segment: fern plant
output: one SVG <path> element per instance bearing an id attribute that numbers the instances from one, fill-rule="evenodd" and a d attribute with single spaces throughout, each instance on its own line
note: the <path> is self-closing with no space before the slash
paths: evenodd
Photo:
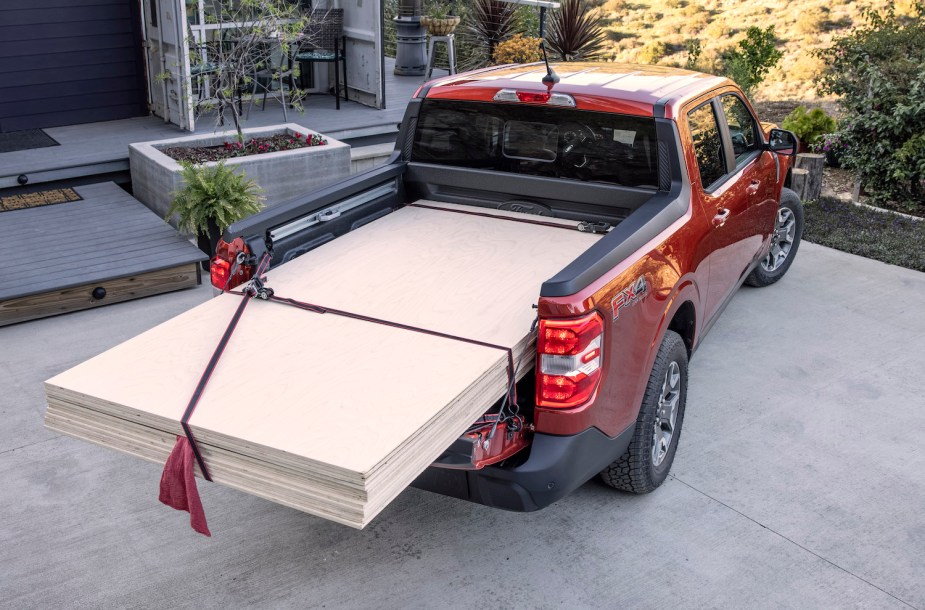
<path id="1" fill-rule="evenodd" d="M 181 230 L 196 234 L 208 234 L 211 222 L 221 233 L 231 224 L 256 213 L 263 207 L 262 190 L 253 179 L 248 179 L 244 173 L 237 173 L 222 161 L 214 165 L 195 165 L 188 162 L 182 162 L 181 175 L 185 183 L 183 187 L 172 194 L 174 199 L 167 213 L 167 218 L 177 215 L 179 219 L 178 225 Z"/>
<path id="2" fill-rule="evenodd" d="M 561 4 L 561 8 L 555 13 L 551 21 L 548 39 L 548 47 L 563 61 L 588 60 L 598 59 L 604 44 L 604 34 L 602 17 L 600 11 L 594 10 L 583 0 L 563 0 Z"/>

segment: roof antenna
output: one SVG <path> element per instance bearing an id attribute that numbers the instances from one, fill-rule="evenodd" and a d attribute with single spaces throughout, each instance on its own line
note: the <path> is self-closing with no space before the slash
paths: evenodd
<path id="1" fill-rule="evenodd" d="M 543 84 L 550 88 L 561 80 L 560 78 L 552 68 L 549 63 L 545 46 L 545 42 L 542 39 L 539 46 L 543 53 L 543 57 L 547 71 L 546 75 L 542 79 Z"/>

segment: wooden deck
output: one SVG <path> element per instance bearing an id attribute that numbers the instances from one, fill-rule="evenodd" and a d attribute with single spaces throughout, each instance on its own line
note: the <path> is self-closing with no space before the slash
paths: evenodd
<path id="1" fill-rule="evenodd" d="M 82 201 L 4 212 L 0 216 L 0 234 L 5 242 L 6 262 L 0 268 L 0 326 L 51 315 L 89 308 L 194 286 L 200 282 L 198 262 L 206 258 L 199 249 L 178 235 L 174 229 L 115 184 L 110 182 L 74 187 Z"/>
<path id="2" fill-rule="evenodd" d="M 169 138 L 189 134 L 155 116 L 45 129 L 61 146 L 0 154 L 0 189 L 19 186 L 17 180 L 20 175 L 27 175 L 30 185 L 128 170 L 128 144 Z M 386 109 L 377 110 L 352 102 L 342 102 L 340 111 L 335 109 L 335 101 L 332 95 L 310 95 L 304 104 L 304 112 L 290 111 L 288 120 L 341 140 L 396 132 L 408 101 L 416 90 L 424 81 L 423 76 L 397 76 L 393 74 L 394 60 L 386 57 Z M 284 122 L 282 106 L 277 100 L 268 100 L 266 111 L 255 106 L 245 127 L 257 127 Z M 217 126 L 213 116 L 204 115 L 198 119 L 196 133 L 207 133 L 225 129 Z M 441 75 L 443 71 L 435 71 L 434 77 Z"/>

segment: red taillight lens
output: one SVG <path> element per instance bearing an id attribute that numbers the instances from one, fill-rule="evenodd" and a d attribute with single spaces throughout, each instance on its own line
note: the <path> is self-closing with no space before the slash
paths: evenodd
<path id="1" fill-rule="evenodd" d="M 239 253 L 250 254 L 249 250 L 244 242 L 243 238 L 238 237 L 229 243 L 219 239 L 216 249 L 216 256 L 212 259 L 210 271 L 212 285 L 222 290 L 229 290 L 251 279 L 253 272 L 253 266 L 246 264 L 234 265 Z"/>
<path id="2" fill-rule="evenodd" d="M 577 319 L 567 320 L 539 320 L 536 406 L 563 408 L 578 406 L 588 401 L 596 390 L 600 380 L 603 337 L 603 322 L 599 313 L 595 312 Z"/>

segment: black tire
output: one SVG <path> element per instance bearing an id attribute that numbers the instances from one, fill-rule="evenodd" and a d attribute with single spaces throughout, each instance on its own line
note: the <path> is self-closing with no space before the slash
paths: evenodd
<path id="1" fill-rule="evenodd" d="M 745 280 L 746 285 L 757 287 L 763 287 L 774 283 L 781 279 L 787 272 L 792 263 L 801 242 L 804 226 L 804 210 L 799 196 L 792 190 L 784 188 L 781 195 L 781 199 L 772 242 L 772 250 L 754 269 Z M 780 232 L 782 228 L 781 221 L 785 218 L 794 220 L 793 235 L 788 236 Z M 782 260 L 779 255 L 781 244 L 785 243 L 787 239 L 791 239 L 789 247 Z M 775 254 L 775 246 L 779 248 Z"/>
<path id="2" fill-rule="evenodd" d="M 602 471 L 600 475 L 604 483 L 614 488 L 635 493 L 649 493 L 661 485 L 669 473 L 679 441 L 685 410 L 688 376 L 688 356 L 684 340 L 674 331 L 666 331 L 655 360 L 638 417 L 633 438 L 625 454 Z M 671 434 L 666 447 L 660 443 L 658 453 L 654 450 L 656 446 L 656 417 L 660 420 L 661 441 L 664 442 L 665 413 L 660 413 L 662 400 L 669 381 L 668 377 L 669 371 L 674 371 L 673 364 L 678 373 L 677 398 L 673 408 L 675 415 Z"/>

